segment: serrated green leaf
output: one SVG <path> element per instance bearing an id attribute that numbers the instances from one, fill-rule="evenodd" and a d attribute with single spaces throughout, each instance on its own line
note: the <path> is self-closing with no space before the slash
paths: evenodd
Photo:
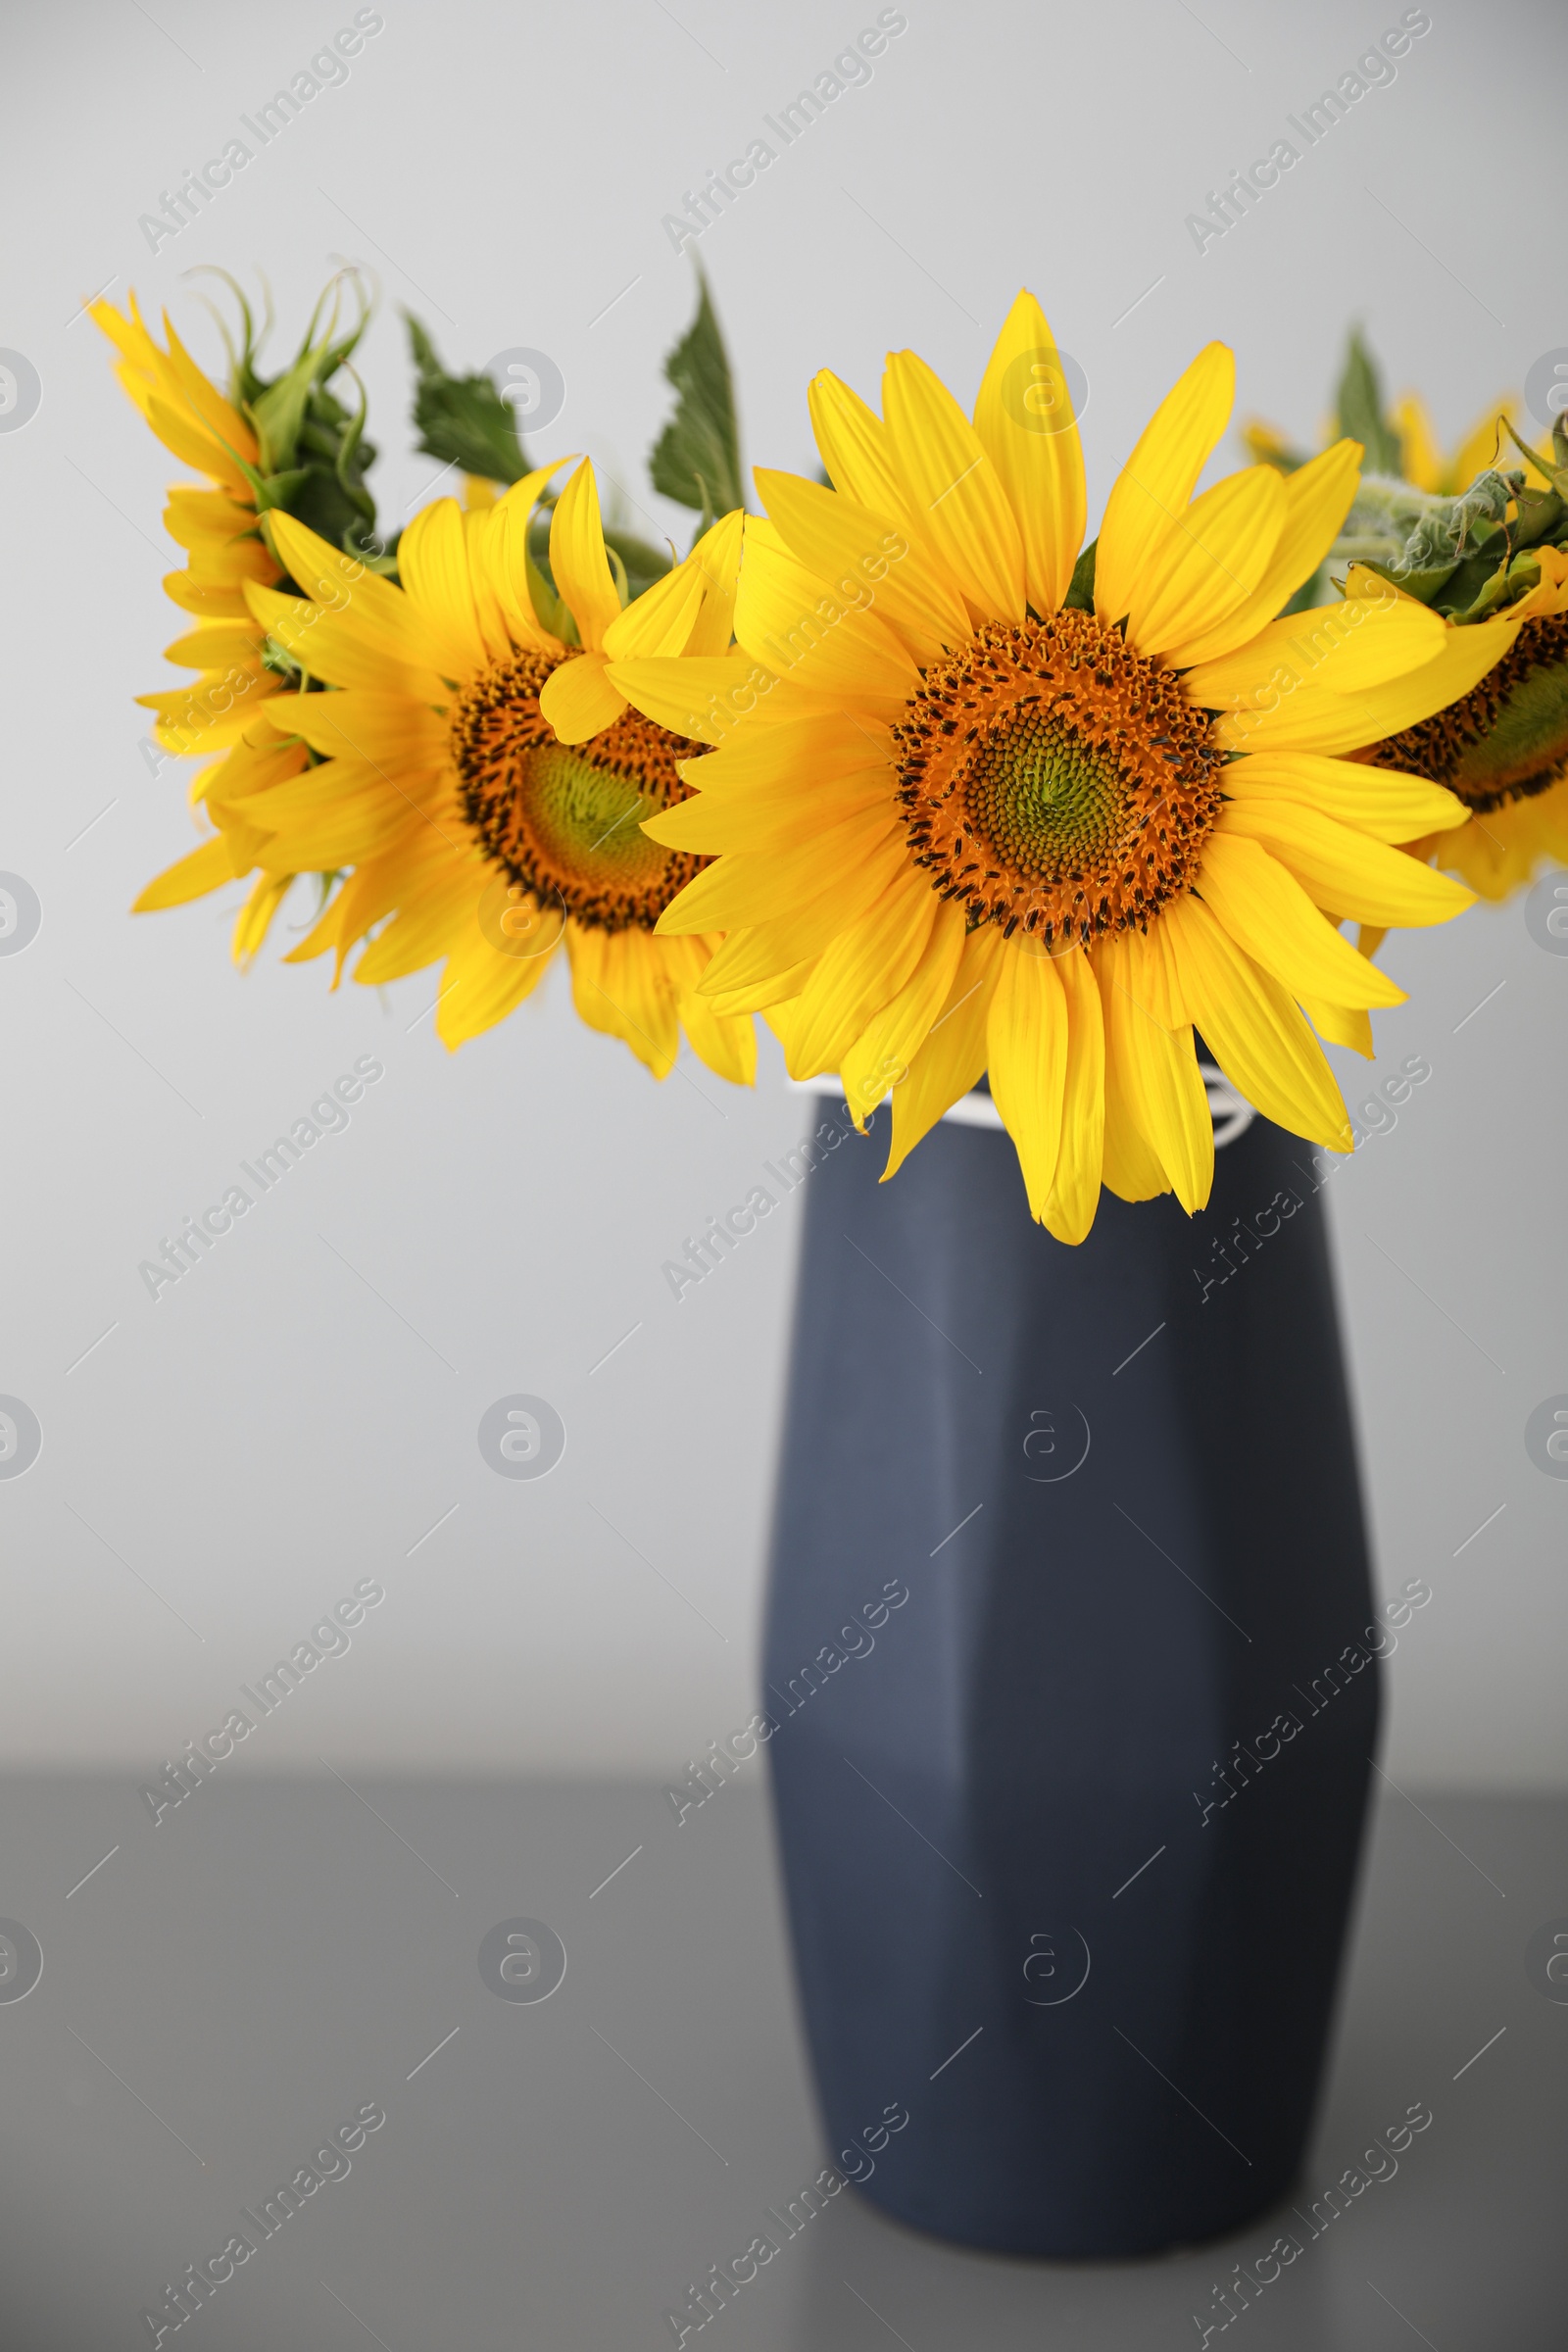
<path id="1" fill-rule="evenodd" d="M 481 373 L 454 376 L 443 367 L 430 336 L 412 313 L 404 311 L 416 376 L 412 416 L 419 435 L 418 448 L 441 463 L 458 466 L 467 474 L 510 485 L 530 469 L 512 407 L 503 400 L 489 377 Z"/>
<path id="2" fill-rule="evenodd" d="M 1357 327 L 1351 331 L 1345 365 L 1336 396 L 1339 434 L 1351 437 L 1363 445 L 1365 466 L 1373 472 L 1398 474 L 1401 461 L 1401 440 L 1385 413 L 1379 370 Z"/>
<path id="3" fill-rule="evenodd" d="M 729 363 L 705 277 L 699 268 L 699 303 L 692 324 L 664 361 L 664 375 L 677 393 L 676 409 L 651 453 L 650 471 L 655 488 L 684 506 L 700 511 L 706 524 L 745 504 L 738 429 Z"/>

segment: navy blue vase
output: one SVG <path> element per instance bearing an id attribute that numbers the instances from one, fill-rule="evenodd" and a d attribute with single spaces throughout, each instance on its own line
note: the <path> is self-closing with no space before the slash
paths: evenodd
<path id="1" fill-rule="evenodd" d="M 1011 1144 L 1001 1132 L 944 1123 L 885 1186 L 886 1113 L 867 1142 L 847 1133 L 810 1172 L 765 1633 L 772 1783 L 802 2006 L 834 2160 L 889 2215 L 944 2238 L 1011 2254 L 1114 2259 L 1234 2230 L 1286 2193 L 1309 2131 L 1351 1900 L 1380 1702 L 1366 1546 L 1325 1231 L 1309 1149 L 1260 1120 L 1219 1153 L 1210 1207 L 1191 1220 L 1170 1198 L 1131 1207 L 1106 1195 L 1088 1242 L 1069 1250 L 1030 1221 Z"/>

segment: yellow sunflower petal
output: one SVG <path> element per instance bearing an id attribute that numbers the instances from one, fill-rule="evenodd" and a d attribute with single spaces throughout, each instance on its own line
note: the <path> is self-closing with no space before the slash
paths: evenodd
<path id="1" fill-rule="evenodd" d="M 1043 1222 L 1055 1238 L 1072 1246 L 1082 1242 L 1092 1227 L 1102 1183 L 1105 1112 L 1105 1049 L 1102 996 L 1087 955 L 1076 946 L 1055 959 L 1054 967 L 1062 984 L 1067 1025 L 1061 1142 L 1052 1189 L 1041 1212 Z"/>
<path id="2" fill-rule="evenodd" d="M 388 810 L 384 808 L 350 807 L 323 811 L 317 820 L 289 828 L 285 833 L 261 835 L 255 844 L 254 862 L 266 874 L 276 875 L 299 872 L 333 872 L 393 849 L 415 821 L 406 811 Z"/>
<path id="3" fill-rule="evenodd" d="M 527 541 L 529 528 L 543 487 L 566 460 L 557 460 L 550 466 L 534 469 L 512 486 L 489 512 L 487 531 L 480 545 L 480 560 L 487 581 L 505 618 L 512 642 L 519 648 L 556 651 L 560 642 L 541 624 L 533 601 Z"/>
<path id="4" fill-rule="evenodd" d="M 733 637 L 733 615 L 743 545 L 744 514 L 738 510 L 714 523 L 694 547 L 685 562 L 704 575 L 705 595 L 683 651 L 690 657 L 707 657 L 725 653 Z"/>
<path id="5" fill-rule="evenodd" d="M 625 699 L 610 679 L 604 653 L 589 651 L 562 663 L 549 676 L 539 696 L 540 710 L 564 744 L 585 742 L 612 722 L 625 708 Z"/>
<path id="6" fill-rule="evenodd" d="M 727 737 L 721 747 L 676 763 L 683 780 L 696 791 L 734 801 L 757 794 L 782 800 L 800 791 L 802 778 L 843 777 L 872 765 L 888 766 L 894 750 L 891 733 L 884 725 L 839 712 L 819 712 L 791 718 L 766 727 L 745 727 Z"/>
<path id="7" fill-rule="evenodd" d="M 437 835 L 431 841 L 446 854 L 427 858 L 417 881 L 401 889 L 394 901 L 398 910 L 362 955 L 353 974 L 357 983 L 374 985 L 407 975 L 444 955 L 464 932 L 489 874 L 479 858 L 460 845 L 441 844 Z"/>
<path id="8" fill-rule="evenodd" d="M 1344 1103 L 1328 1063 L 1302 1016 L 1282 986 L 1239 949 L 1201 901 L 1190 896 L 1163 908 L 1159 922 L 1173 943 L 1184 991 L 1197 1026 L 1218 1065 L 1248 1102 L 1285 1130 L 1339 1150 L 1348 1149 L 1350 1139 Z"/>
<path id="9" fill-rule="evenodd" d="M 714 1074 L 736 1085 L 755 1085 L 758 1048 L 754 1019 L 723 1015 L 696 991 L 682 993 L 679 1002 L 679 1023 L 694 1053 Z"/>
<path id="10" fill-rule="evenodd" d="M 146 376 L 153 375 L 157 356 L 155 347 L 138 316 L 125 318 L 106 299 L 101 296 L 87 304 L 87 315 L 115 345 L 130 368 Z"/>
<path id="11" fill-rule="evenodd" d="M 801 714 L 802 701 L 771 669 L 743 652 L 729 655 L 617 662 L 611 666 L 612 682 L 638 710 L 671 732 L 713 745 L 725 745 L 743 720 Z M 820 707 L 808 701 L 806 709 Z"/>
<path id="12" fill-rule="evenodd" d="M 901 990 L 917 965 L 930 937 L 939 901 L 920 876 L 906 868 L 899 872 L 877 901 L 825 951 L 795 1004 L 786 1050 L 790 1075 L 799 1080 L 837 1069 L 871 1018 Z"/>
<path id="13" fill-rule="evenodd" d="M 987 1048 L 990 1087 L 1001 1116 L 1018 1153 L 1032 1216 L 1040 1220 L 1055 1175 L 1061 1145 L 1067 1052 L 1068 1015 L 1062 982 L 1052 958 L 1010 942 L 1004 947 L 988 1015 Z"/>
<path id="14" fill-rule="evenodd" d="M 330 949 L 336 952 L 332 988 L 339 986 L 346 956 L 368 931 L 402 902 L 412 902 L 434 877 L 443 879 L 452 872 L 455 862 L 450 847 L 434 831 L 419 827 L 378 858 L 360 865 L 336 893 L 321 917 L 298 947 L 281 959 L 286 962 L 305 961 Z"/>
<path id="15" fill-rule="evenodd" d="M 1318 809 L 1285 801 L 1235 801 L 1221 812 L 1217 829 L 1224 834 L 1258 841 L 1288 867 L 1321 908 L 1363 922 L 1417 927 L 1446 921 L 1474 903 L 1473 894 L 1398 849 L 1377 842 Z"/>
<path id="16" fill-rule="evenodd" d="M 1260 754 L 1232 760 L 1223 770 L 1220 783 L 1226 796 L 1234 801 L 1266 805 L 1283 801 L 1314 807 L 1381 842 L 1398 844 L 1463 824 L 1468 813 L 1459 798 L 1420 776 L 1304 752 Z"/>
<path id="17" fill-rule="evenodd" d="M 1404 480 L 1420 490 L 1434 494 L 1445 487 L 1445 466 L 1429 409 L 1417 395 L 1406 395 L 1394 406 L 1391 418 L 1400 443 L 1399 471 Z"/>
<path id="18" fill-rule="evenodd" d="M 1282 663 L 1275 671 L 1276 686 L 1258 689 L 1250 706 L 1226 711 L 1215 723 L 1214 739 L 1222 748 L 1234 751 L 1310 750 L 1329 755 L 1350 752 L 1402 731 L 1466 694 L 1510 647 L 1519 624 L 1507 619 L 1446 630 L 1436 657 L 1362 692 L 1323 692 L 1304 669 L 1298 684 L 1295 669 Z M 1190 691 L 1199 672 L 1193 671 L 1184 682 Z"/>
<path id="19" fill-rule="evenodd" d="M 680 1025 L 694 1052 L 713 1073 L 735 1084 L 755 1084 L 757 1054 L 755 1021 L 726 1015 L 697 991 L 717 941 L 713 939 L 690 937 L 658 942 L 667 982 L 674 994 Z"/>
<path id="20" fill-rule="evenodd" d="M 864 509 L 889 515 L 906 526 L 914 521 L 907 495 L 899 477 L 889 431 L 866 403 L 830 370 L 820 370 L 808 386 L 808 401 L 816 445 L 825 470 L 838 491 Z"/>
<path id="21" fill-rule="evenodd" d="M 920 534 L 933 547 L 957 585 L 988 615 L 1018 622 L 1025 614 L 1025 581 L 1022 540 L 1002 478 L 974 427 L 928 365 L 911 351 L 889 355 L 884 377 L 884 413 L 905 501 L 916 514 Z"/>
<path id="22" fill-rule="evenodd" d="M 1273 467 L 1255 466 L 1231 475 L 1195 500 L 1151 550 L 1128 608 L 1127 638 L 1144 656 L 1154 657 L 1215 626 L 1254 595 L 1277 547 L 1286 516 L 1287 494 L 1283 477 Z"/>
<path id="23" fill-rule="evenodd" d="M 187 854 L 146 885 L 132 904 L 131 912 L 159 911 L 190 902 L 237 878 L 227 839 L 220 833 Z"/>
<path id="24" fill-rule="evenodd" d="M 296 877 L 291 872 L 277 875 L 260 875 L 237 917 L 231 943 L 232 961 L 242 966 L 253 960 L 263 946 L 273 919 Z"/>
<path id="25" fill-rule="evenodd" d="M 602 652 L 611 659 L 667 658 L 684 652 L 709 584 L 696 560 L 687 560 L 644 591 L 604 630 Z"/>
<path id="26" fill-rule="evenodd" d="M 770 1017 L 773 1010 L 792 1002 L 810 975 L 816 958 L 810 956 L 775 974 L 769 981 L 731 989 L 720 988 L 703 998 L 719 1017 L 730 1018 L 761 1012 Z M 710 935 L 714 942 L 713 961 L 726 944 L 717 935 Z M 756 932 L 734 936 L 744 939 L 756 939 Z"/>
<path id="27" fill-rule="evenodd" d="M 1369 1013 L 1363 1008 L 1348 1008 L 1329 1004 L 1318 998 L 1306 994 L 1298 1000 L 1302 1010 L 1323 1040 L 1348 1049 L 1368 1059 L 1374 1058 L 1375 1051 Z"/>
<path id="28" fill-rule="evenodd" d="M 911 1059 L 925 1041 L 948 1000 L 967 935 L 963 913 L 949 901 L 937 900 L 934 922 L 919 960 L 898 993 L 871 1020 L 842 1058 L 840 1074 L 851 1114 L 862 1132 L 870 1112 L 907 1074 Z"/>
<path id="29" fill-rule="evenodd" d="M 890 628 L 868 612 L 858 610 L 828 586 L 821 576 L 790 554 L 772 524 L 749 525 L 735 608 L 735 629 L 740 648 L 782 678 L 834 703 L 887 716 L 900 712 L 920 682 L 916 664 Z"/>
<path id="30" fill-rule="evenodd" d="M 1085 474 L 1077 424 L 1052 332 L 1037 299 L 1025 289 L 1017 295 L 988 364 L 976 402 L 974 425 L 1007 494 L 1023 542 L 1027 600 L 1041 616 L 1054 612 L 1064 600 L 1083 538 L 1086 514 Z"/>
<path id="31" fill-rule="evenodd" d="M 585 458 L 565 484 L 553 514 L 550 539 L 550 562 L 557 588 L 576 622 L 581 645 L 589 651 L 601 649 L 606 629 L 620 615 L 620 603 L 605 546 L 596 484 L 591 461 Z"/>
<path id="32" fill-rule="evenodd" d="M 667 1076 L 679 1052 L 679 1031 L 674 993 L 666 980 L 656 942 L 636 930 L 610 932 L 568 921 L 565 933 L 571 967 L 574 1005 L 586 1025 L 622 1040 L 657 1079 Z"/>
<path id="33" fill-rule="evenodd" d="M 144 412 L 151 429 L 171 453 L 242 498 L 254 497 L 248 479 L 238 460 L 205 429 L 188 407 L 154 393 L 148 398 Z"/>
<path id="34" fill-rule="evenodd" d="M 1294 998 L 1306 992 L 1351 1007 L 1388 1006 L 1405 1001 L 1405 993 L 1351 947 L 1318 909 L 1300 884 L 1261 844 L 1215 830 L 1204 844 L 1196 889 L 1235 943 L 1282 983 Z"/>
<path id="35" fill-rule="evenodd" d="M 699 873 L 663 911 L 658 928 L 663 934 L 733 930 L 785 918 L 780 908 L 802 909 L 824 895 L 841 897 L 850 878 L 865 872 L 869 860 L 893 839 L 896 811 L 888 803 L 855 813 L 818 835 L 770 854 L 730 854 Z"/>
<path id="36" fill-rule="evenodd" d="M 1357 596 L 1270 622 L 1231 655 L 1192 666 L 1183 681 L 1190 700 L 1206 709 L 1229 710 L 1255 704 L 1257 688 L 1274 681 L 1285 694 L 1303 684 L 1336 695 L 1358 694 L 1430 663 L 1451 632 L 1439 614 L 1414 600 L 1390 594 L 1384 603 Z"/>
<path id="37" fill-rule="evenodd" d="M 202 681 L 194 688 L 135 697 L 138 705 L 156 711 L 155 737 L 165 749 L 179 756 L 208 756 L 237 742 L 269 702 L 282 700 L 280 679 L 256 667 Z"/>
<path id="38" fill-rule="evenodd" d="M 1560 777 L 1540 792 L 1476 818 L 1459 832 L 1445 835 L 1435 844 L 1438 858 L 1481 897 L 1498 903 L 1532 880 L 1541 866 L 1568 866 L 1568 778 Z"/>
<path id="39" fill-rule="evenodd" d="M 1207 1201 L 1213 1174 L 1213 1126 L 1189 1026 L 1170 1030 L 1141 1007 L 1151 992 L 1139 968 L 1146 943 L 1136 931 L 1102 941 L 1097 954 L 1102 967 L 1103 1006 L 1120 1081 L 1135 1125 L 1189 1215 Z"/>
<path id="40" fill-rule="evenodd" d="M 909 1075 L 894 1087 L 892 1140 L 882 1181 L 892 1178 L 908 1154 L 953 1104 L 971 1090 L 985 1070 L 990 1004 L 1001 970 L 1003 940 L 999 927 L 985 923 L 966 936 L 944 1009 L 910 1062 Z"/>
<path id="41" fill-rule="evenodd" d="M 1104 1101 L 1104 1121 L 1102 1135 L 1102 1182 L 1115 1196 L 1129 1202 L 1141 1202 L 1169 1192 L 1171 1187 L 1159 1159 L 1145 1139 L 1135 1116 L 1125 1071 L 1125 1051 L 1117 1042 L 1125 1024 L 1112 1022 L 1110 1008 L 1115 990 L 1102 956 L 1090 959 L 1102 1002 Z"/>
<path id="42" fill-rule="evenodd" d="M 431 662 L 443 674 L 460 683 L 486 664 L 487 653 L 477 614 L 470 571 L 466 517 L 455 498 L 438 498 L 413 517 L 398 542 L 398 565 L 404 588 L 419 619 Z"/>
<path id="43" fill-rule="evenodd" d="M 377 634 L 358 628 L 351 619 L 317 604 L 282 595 L 257 583 L 246 586 L 247 604 L 256 620 L 313 675 L 335 687 L 397 691 L 440 707 L 450 702 L 450 690 L 435 668 L 394 656 Z"/>
<path id="44" fill-rule="evenodd" d="M 241 414 L 222 396 L 182 346 L 166 310 L 163 317 L 168 352 L 160 370 L 184 397 L 204 427 L 238 457 L 254 466 L 260 455 L 256 434 Z"/>
<path id="45" fill-rule="evenodd" d="M 448 735 L 444 720 L 423 705 L 391 693 L 344 689 L 327 694 L 278 695 L 267 706 L 266 716 L 279 733 L 300 738 L 324 755 L 359 758 L 390 775 L 427 771 L 442 764 L 447 755 Z"/>
<path id="46" fill-rule="evenodd" d="M 1104 619 L 1115 623 L 1129 611 L 1149 558 L 1176 517 L 1185 512 L 1201 469 L 1224 432 L 1234 400 L 1234 358 L 1227 348 L 1215 341 L 1199 355 L 1158 408 L 1110 492 L 1098 544 L 1096 564 L 1096 612 Z"/>
<path id="47" fill-rule="evenodd" d="M 967 640 L 971 633 L 966 610 L 938 565 L 912 546 L 906 533 L 886 515 L 875 514 L 839 493 L 793 475 L 758 468 L 755 475 L 760 496 L 791 553 L 830 587 L 837 598 L 873 612 L 893 628 L 915 659 L 925 664 Z"/>
<path id="48" fill-rule="evenodd" d="M 713 856 L 731 852 L 768 852 L 786 847 L 880 803 L 892 809 L 895 782 L 884 761 L 850 774 L 820 776 L 810 770 L 770 792 L 760 787 L 748 792 L 705 791 L 643 823 L 641 830 L 662 846 Z M 696 774 L 703 763 L 691 760 L 682 764 Z"/>
<path id="49" fill-rule="evenodd" d="M 493 535 L 495 504 L 475 506 L 470 502 L 463 513 L 469 583 L 476 620 L 488 660 L 493 662 L 509 659 L 514 649 L 506 607 L 491 576 L 490 546 Z"/>
<path id="50" fill-rule="evenodd" d="M 289 514 L 275 510 L 266 519 L 278 555 L 289 575 L 307 597 L 333 612 L 344 624 L 377 639 L 387 650 L 406 662 L 429 664 L 429 649 L 421 644 L 417 617 L 404 590 L 368 569 L 362 561 L 346 556 Z"/>
<path id="51" fill-rule="evenodd" d="M 223 669 L 237 662 L 250 667 L 260 666 L 261 631 L 253 621 L 216 622 L 191 631 L 164 650 L 166 659 L 179 665 L 204 670 Z"/>
<path id="52" fill-rule="evenodd" d="M 435 1029 L 442 1042 L 452 1051 L 503 1020 L 539 986 L 554 956 L 549 953 L 530 957 L 514 957 L 497 950 L 481 931 L 475 915 L 448 954 L 436 1009 Z"/>

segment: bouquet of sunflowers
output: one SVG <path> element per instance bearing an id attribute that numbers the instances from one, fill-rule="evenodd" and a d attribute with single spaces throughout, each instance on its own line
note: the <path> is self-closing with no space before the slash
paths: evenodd
<path id="1" fill-rule="evenodd" d="M 889 1174 L 983 1076 L 1016 1149 L 1032 1215 L 1067 1244 L 1089 1234 L 1102 1186 L 1131 1201 L 1172 1191 L 1190 1212 L 1208 1200 L 1215 1146 L 1194 1034 L 1246 1101 L 1285 1129 L 1334 1150 L 1350 1148 L 1348 1115 L 1320 1040 L 1371 1053 L 1370 1012 L 1403 1000 L 1372 956 L 1390 926 L 1439 923 L 1568 851 L 1568 436 L 1531 450 L 1502 410 L 1446 468 L 1417 403 L 1386 416 L 1370 361 L 1353 344 L 1330 445 L 1309 458 L 1254 425 L 1249 466 L 1194 495 L 1233 413 L 1233 355 L 1210 343 L 1157 406 L 1088 542 L 1084 467 L 1066 369 L 1034 295 L 1019 293 L 985 368 L 971 415 L 912 351 L 889 355 L 878 411 L 827 369 L 808 387 L 821 478 L 759 469 L 748 513 L 729 369 L 708 292 L 665 368 L 678 403 L 651 463 L 655 486 L 700 514 L 690 551 L 658 550 L 609 520 L 588 459 L 524 454 L 514 414 L 485 375 L 451 375 L 411 319 L 420 446 L 465 479 L 388 539 L 377 535 L 356 353 L 368 306 L 352 276 L 330 288 L 289 367 L 267 378 L 248 307 L 221 390 L 175 336 L 94 303 L 126 388 L 165 446 L 206 481 L 172 491 L 165 520 L 188 561 L 166 584 L 195 625 L 168 650 L 196 683 L 146 697 L 164 749 L 203 760 L 191 789 L 208 834 L 136 901 L 151 911 L 254 876 L 233 942 L 249 961 L 297 881 L 319 894 L 314 924 L 288 956 L 374 985 L 442 961 L 437 1032 L 453 1048 L 506 1017 L 564 952 L 577 1012 L 663 1078 L 685 1041 L 720 1076 L 751 1083 L 761 1013 L 798 1080 L 836 1074 L 858 1126 L 891 1098 Z"/>

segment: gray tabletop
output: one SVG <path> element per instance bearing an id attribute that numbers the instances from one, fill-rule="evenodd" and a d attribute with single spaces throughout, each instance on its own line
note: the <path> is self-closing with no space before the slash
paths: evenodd
<path id="1" fill-rule="evenodd" d="M 1295 2203 L 1223 2243 L 1126 2266 L 1014 2263 L 952 2250 L 890 2226 L 847 2189 L 780 2239 L 778 2252 L 697 2331 L 691 2291 L 782 2217 L 825 2162 L 803 2063 L 765 1802 L 739 1781 L 679 1821 L 662 1790 L 645 1786 L 246 1780 L 233 1768 L 160 1814 L 128 1784 L 40 1779 L 7 1784 L 0 1908 L 0 2044 L 4 2344 L 27 2352 L 108 2352 L 153 2341 L 228 2352 L 625 2352 L 684 2340 L 745 2352 L 1200 2346 L 1536 2352 L 1568 2343 L 1563 2217 L 1568 2004 L 1545 1975 L 1551 1930 L 1568 1931 L 1563 1807 L 1543 1802 L 1384 1798 L 1376 1821 L 1330 2079 Z M 1362 2154 L 1414 2105 L 1433 2120 L 1371 2180 Z M 1244 2281 L 1283 2230 L 1302 2249 L 1264 2288 Z M 180 2306 L 168 2292 L 210 2265 L 223 2279 Z M 1322 2203 L 1350 2168 L 1361 2187 Z"/>

